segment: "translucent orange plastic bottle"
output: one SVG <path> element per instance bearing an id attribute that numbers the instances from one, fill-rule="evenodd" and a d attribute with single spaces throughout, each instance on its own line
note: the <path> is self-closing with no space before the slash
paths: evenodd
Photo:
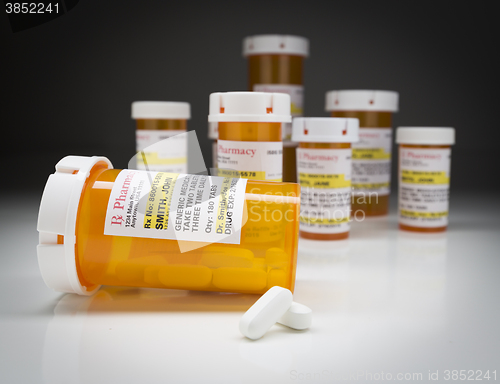
<path id="1" fill-rule="evenodd" d="M 416 232 L 424 232 L 428 233 L 445 231 L 448 224 L 449 198 L 450 169 L 451 163 L 451 147 L 455 142 L 455 128 L 443 127 L 399 127 L 396 132 L 396 142 L 400 144 L 399 153 L 399 165 L 398 169 L 399 177 L 399 227 L 404 230 Z"/>
<path id="2" fill-rule="evenodd" d="M 243 42 L 243 54 L 248 60 L 248 90 L 262 92 L 276 92 L 289 94 L 291 98 L 291 111 L 292 117 L 303 116 L 304 95 L 303 66 L 304 60 L 309 54 L 309 43 L 307 38 L 287 35 L 257 35 L 245 38 Z M 291 141 L 291 124 L 286 123 L 283 130 L 283 181 L 296 182 L 296 165 L 295 150 L 298 144 Z"/>
<path id="3" fill-rule="evenodd" d="M 282 131 L 282 122 L 291 122 L 290 109 L 290 98 L 287 94 L 254 92 L 230 92 L 226 93 L 214 93 L 210 95 L 210 107 L 209 122 L 218 124 L 217 159 L 219 176 L 232 176 L 236 175 L 246 179 L 269 181 L 282 181 L 282 158 L 283 154 Z"/>
<path id="4" fill-rule="evenodd" d="M 301 191 L 300 237 L 315 240 L 336 240 L 345 239 L 349 236 L 351 213 L 351 160 L 352 154 L 351 143 L 359 141 L 359 123 L 357 119 L 332 118 L 295 118 L 293 124 L 292 140 L 300 143 L 297 149 L 297 170 Z"/>
<path id="5" fill-rule="evenodd" d="M 353 194 L 352 207 L 353 211 L 363 211 L 366 216 L 387 215 L 389 210 L 392 142 L 392 114 L 398 111 L 398 93 L 390 91 L 372 90 L 342 90 L 326 92 L 326 110 L 331 112 L 331 117 L 347 117 L 359 119 L 360 127 L 360 141 L 353 144 L 353 165 L 352 180 Z"/>
<path id="6" fill-rule="evenodd" d="M 183 173 L 187 172 L 187 143 L 185 135 L 178 135 L 187 131 L 187 120 L 191 118 L 190 111 L 190 104 L 185 102 L 141 101 L 137 101 L 132 103 L 132 118 L 136 120 L 136 152 L 142 152 L 141 156 L 137 156 L 137 169 L 166 172 Z M 162 142 L 160 146 L 153 146 L 157 143 L 168 138 L 170 139 Z"/>
<path id="7" fill-rule="evenodd" d="M 250 180 L 132 170 L 114 170 L 107 158 L 68 156 L 56 164 L 56 173 L 50 176 L 45 188 L 40 207 L 38 226 L 40 241 L 38 248 L 39 265 L 46 284 L 58 291 L 91 294 L 102 285 L 187 289 L 191 290 L 262 293 L 276 284 L 293 290 L 294 286 L 298 238 L 299 192 L 297 184 L 259 182 Z M 248 238 L 248 228 L 266 228 L 273 222 L 280 226 L 282 236 L 277 237 L 270 235 L 258 243 Z"/>

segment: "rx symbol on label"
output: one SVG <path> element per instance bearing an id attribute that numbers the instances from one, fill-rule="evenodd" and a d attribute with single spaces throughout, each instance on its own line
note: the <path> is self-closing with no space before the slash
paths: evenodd
<path id="1" fill-rule="evenodd" d="M 111 224 L 120 225 L 124 222 L 122 215 L 116 215 L 118 216 L 113 216 L 111 220 Z"/>

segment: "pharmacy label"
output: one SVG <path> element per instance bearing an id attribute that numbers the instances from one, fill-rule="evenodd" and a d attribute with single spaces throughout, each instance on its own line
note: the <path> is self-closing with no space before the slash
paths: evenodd
<path id="1" fill-rule="evenodd" d="M 136 168 L 142 170 L 157 171 L 175 173 L 183 173 L 187 172 L 187 135 L 185 130 L 136 130 L 136 150 L 138 153 L 136 157 L 137 161 Z"/>
<path id="2" fill-rule="evenodd" d="M 122 170 L 116 179 L 109 198 L 106 215 L 104 235 L 139 237 L 210 243 L 240 244 L 240 235 L 243 224 L 246 179 L 198 175 L 193 175 L 131 170 Z"/>
<path id="3" fill-rule="evenodd" d="M 376 192 L 379 196 L 390 194 L 391 159 L 392 133 L 392 128 L 361 128 L 359 131 L 360 142 L 353 143 L 352 168 L 352 180 L 353 194 L 360 195 Z"/>
<path id="4" fill-rule="evenodd" d="M 325 234 L 342 233 L 349 231 L 351 187 L 351 149 L 323 149 L 297 148 L 297 167 L 298 179 L 301 186 L 301 200 L 300 229 L 305 232 Z"/>
<path id="5" fill-rule="evenodd" d="M 399 222 L 405 225 L 430 228 L 446 226 L 448 222 L 449 188 L 449 180 L 451 149 L 447 148 L 412 148 L 400 147 L 399 190 Z"/>
<path id="6" fill-rule="evenodd" d="M 259 92 L 282 93 L 289 94 L 291 101 L 291 113 L 292 117 L 298 117 L 303 115 L 303 102 L 304 88 L 302 85 L 280 84 L 255 84 L 252 91 Z M 292 133 L 292 123 L 283 123 L 283 140 L 290 140 Z"/>
<path id="7" fill-rule="evenodd" d="M 231 177 L 238 176 L 249 179 L 268 181 L 282 181 L 282 177 L 283 145 L 281 141 L 277 142 L 252 142 L 238 141 L 218 140 L 217 149 L 217 163 L 219 176 Z"/>

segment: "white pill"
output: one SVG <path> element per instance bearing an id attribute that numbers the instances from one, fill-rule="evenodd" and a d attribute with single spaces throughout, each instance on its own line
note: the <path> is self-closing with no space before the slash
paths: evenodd
<path id="1" fill-rule="evenodd" d="M 243 335 L 250 339 L 256 340 L 262 337 L 272 325 L 274 325 L 285 313 L 291 306 L 293 298 L 291 291 L 287 289 L 278 286 L 274 286 L 267 291 L 264 295 L 255 302 L 243 316 L 240 321 L 239 328 Z"/>
<path id="2" fill-rule="evenodd" d="M 291 306 L 281 318 L 277 322 L 293 329 L 300 330 L 308 329 L 311 325 L 312 319 L 312 310 L 306 306 L 296 302 L 292 302 Z"/>

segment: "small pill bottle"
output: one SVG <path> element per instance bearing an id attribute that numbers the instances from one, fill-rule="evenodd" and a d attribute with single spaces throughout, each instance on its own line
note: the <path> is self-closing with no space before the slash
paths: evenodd
<path id="1" fill-rule="evenodd" d="M 283 149 L 282 136 L 282 123 L 291 121 L 290 110 L 290 98 L 287 94 L 277 93 L 249 92 L 230 92 L 226 93 L 214 93 L 210 95 L 209 108 L 209 123 L 218 123 L 217 160 L 218 176 L 237 176 L 253 180 L 272 181 L 282 181 L 282 153 Z"/>
<path id="2" fill-rule="evenodd" d="M 191 118 L 190 111 L 190 104 L 185 102 L 142 101 L 137 101 L 132 103 L 132 118 L 136 120 L 136 151 L 141 153 L 136 157 L 137 161 L 136 168 L 142 170 L 182 173 L 187 172 L 187 140 L 186 135 L 178 135 L 186 132 L 187 128 L 187 120 Z M 155 146 L 155 144 L 168 138 L 169 139 Z"/>
<path id="3" fill-rule="evenodd" d="M 292 140 L 300 143 L 297 149 L 297 176 L 301 190 L 300 236 L 307 239 L 318 240 L 339 240 L 348 238 L 350 226 L 351 208 L 351 162 L 352 150 L 351 145 L 359 140 L 359 123 L 357 119 L 349 118 L 295 118 L 293 122 L 293 129 Z"/>
<path id="4" fill-rule="evenodd" d="M 392 134 L 392 114 L 398 111 L 398 100 L 399 96 L 397 92 L 377 90 L 341 90 L 326 92 L 326 110 L 331 112 L 331 117 L 347 117 L 359 119 L 360 129 L 359 135 L 361 140 L 357 143 L 353 143 L 352 174 L 352 183 L 353 191 L 352 208 L 354 212 L 361 211 L 367 216 L 387 215 L 389 210 L 390 182 L 391 172 Z"/>
<path id="5" fill-rule="evenodd" d="M 304 59 L 309 56 L 309 42 L 307 38 L 288 35 L 257 35 L 246 37 L 243 42 L 243 56 L 248 59 L 248 89 L 252 91 L 286 93 L 290 95 L 291 101 L 291 117 L 303 116 L 304 97 L 303 72 Z M 290 182 L 296 182 L 296 155 L 295 151 L 297 144 L 291 141 L 291 124 L 286 122 L 283 126 L 283 181 Z"/>
<path id="6" fill-rule="evenodd" d="M 212 142 L 212 168 L 216 169 L 217 167 L 217 151 L 218 129 L 218 123 L 213 122 L 209 122 L 211 123 L 208 123 L 208 137 Z"/>
<path id="7" fill-rule="evenodd" d="M 39 242 L 37 250 L 40 269 L 46 284 L 56 290 L 87 295 L 96 291 L 100 285 L 146 287 L 262 294 L 275 284 L 290 289 L 294 288 L 297 251 L 300 193 L 298 185 L 287 183 L 268 183 L 237 178 L 130 170 L 115 170 L 107 158 L 67 156 L 56 165 L 56 172 L 49 176 L 41 201 L 38 220 Z M 258 243 L 248 241 L 247 230 L 250 226 L 267 228 L 270 220 L 277 220 L 270 211 L 267 221 L 262 211 L 248 209 L 249 202 L 254 200 L 278 205 L 281 222 L 284 226 L 283 235 L 272 242 Z"/>
<path id="8" fill-rule="evenodd" d="M 399 145 L 399 165 L 398 169 L 399 179 L 399 228 L 403 230 L 428 233 L 445 231 L 448 225 L 449 193 L 451 158 L 451 147 L 455 142 L 455 129 L 448 127 L 398 127 L 396 133 L 396 141 Z"/>

